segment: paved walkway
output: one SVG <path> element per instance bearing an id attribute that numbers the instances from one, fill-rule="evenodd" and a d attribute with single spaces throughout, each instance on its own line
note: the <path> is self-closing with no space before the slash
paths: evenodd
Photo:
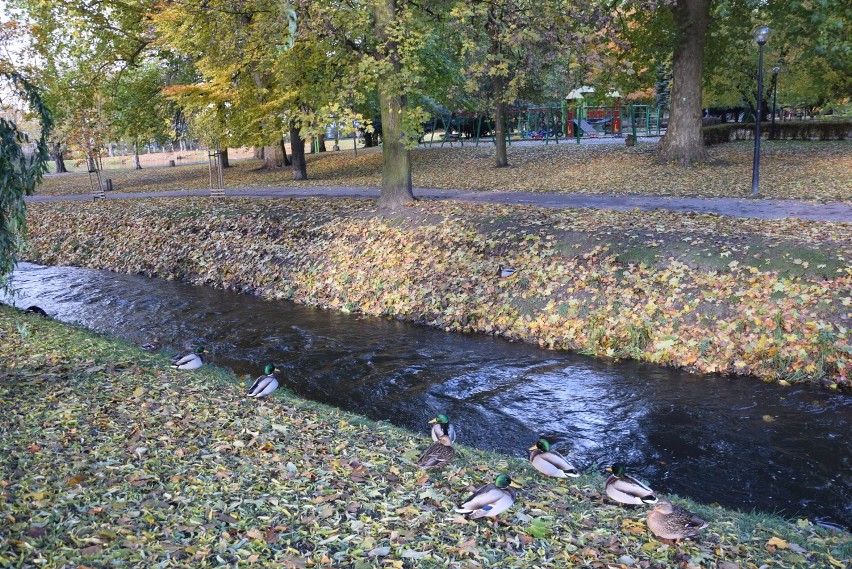
<path id="1" fill-rule="evenodd" d="M 663 209 L 682 212 L 712 213 L 726 216 L 765 219 L 798 218 L 817 221 L 852 222 L 852 202 L 817 203 L 794 200 L 732 198 L 686 198 L 672 197 L 512 192 L 467 191 L 415 188 L 414 193 L 417 198 L 429 200 L 454 200 L 471 203 L 495 203 L 529 205 L 550 208 L 590 208 L 620 210 L 630 210 L 636 208 L 643 210 Z M 374 199 L 379 196 L 379 188 L 358 187 L 318 186 L 314 187 L 283 187 L 226 189 L 224 195 L 235 197 L 269 198 L 296 197 L 302 198 L 321 197 Z M 115 192 L 106 194 L 107 199 L 200 196 L 210 195 L 208 190 L 185 190 L 148 193 L 123 193 Z M 26 198 L 27 202 L 70 201 L 89 201 L 93 198 L 88 194 L 59 196 L 31 196 Z"/>

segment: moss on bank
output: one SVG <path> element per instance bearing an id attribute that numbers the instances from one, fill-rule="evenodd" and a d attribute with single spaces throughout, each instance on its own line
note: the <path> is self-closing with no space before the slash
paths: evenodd
<path id="1" fill-rule="evenodd" d="M 734 220 L 713 215 L 585 210 L 549 210 L 516 206 L 419 203 L 387 218 L 375 215 L 372 202 L 348 200 L 255 200 L 190 198 L 31 205 L 29 219 L 31 243 L 25 258 L 39 263 L 76 265 L 174 279 L 353 312 L 396 317 L 454 331 L 493 334 L 549 347 L 614 358 L 631 358 L 704 372 L 749 374 L 768 380 L 822 383 L 833 388 L 849 386 L 852 351 L 850 344 L 852 225 L 791 220 Z M 500 265 L 519 270 L 512 279 L 497 278 Z"/>
<path id="2" fill-rule="evenodd" d="M 421 436 L 279 392 L 262 401 L 245 399 L 243 382 L 224 370 L 206 367 L 190 374 L 169 369 L 167 358 L 72 327 L 0 307 L 0 539 L 0 567 L 172 567 L 245 566 L 366 568 L 371 567 L 698 567 L 735 568 L 780 567 L 843 567 L 852 555 L 850 534 L 829 532 L 802 520 L 792 524 L 771 516 L 746 515 L 678 499 L 711 522 L 698 540 L 670 546 L 653 539 L 644 525 L 644 511 L 601 503 L 602 478 L 590 473 L 570 482 L 541 479 L 524 461 L 463 447 L 453 465 L 440 474 L 426 476 L 411 463 L 429 442 L 426 428 Z M 489 480 L 505 469 L 524 485 L 518 501 L 498 525 L 461 521 L 451 508 L 474 486 Z"/>

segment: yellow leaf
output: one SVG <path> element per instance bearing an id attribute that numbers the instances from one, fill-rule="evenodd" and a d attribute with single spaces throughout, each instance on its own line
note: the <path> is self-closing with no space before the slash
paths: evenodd
<path id="1" fill-rule="evenodd" d="M 776 537 L 771 537 L 768 541 L 766 545 L 771 545 L 775 546 L 780 549 L 784 549 L 788 548 L 788 543 L 784 540 L 780 538 Z"/>
<path id="2" fill-rule="evenodd" d="M 257 529 L 256 528 L 252 528 L 246 532 L 246 536 L 251 538 L 254 539 L 260 540 L 264 537 L 262 533 Z"/>

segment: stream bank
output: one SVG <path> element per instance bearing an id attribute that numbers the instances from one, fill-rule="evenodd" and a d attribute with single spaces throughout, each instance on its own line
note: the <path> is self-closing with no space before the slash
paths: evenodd
<path id="1" fill-rule="evenodd" d="M 83 330 L 0 307 L 0 409 L 5 419 L 0 426 L 0 512 L 5 522 L 0 529 L 0 563 L 24 565 L 182 565 L 255 563 L 259 566 L 413 567 L 560 566 L 667 568 L 673 566 L 754 568 L 771 563 L 792 567 L 844 567 L 852 555 L 850 534 L 818 528 L 806 520 L 789 523 L 769 515 L 748 515 L 674 498 L 711 522 L 698 539 L 671 546 L 654 539 L 645 529 L 645 511 L 601 503 L 602 476 L 590 473 L 570 482 L 543 480 L 524 461 L 460 446 L 458 460 L 440 474 L 427 476 L 411 464 L 429 441 L 425 431 L 419 435 L 301 399 L 281 390 L 267 401 L 244 398 L 244 386 L 231 372 L 209 366 L 187 374 L 168 369 L 168 359 Z M 498 525 L 459 520 L 451 509 L 473 487 L 491 479 L 500 470 L 508 470 L 523 487 L 519 499 Z"/>
<path id="2" fill-rule="evenodd" d="M 601 357 L 633 359 L 705 373 L 750 375 L 769 381 L 818 383 L 833 389 L 848 389 L 852 367 L 849 292 L 852 287 L 850 224 L 788 220 L 748 220 L 660 211 L 634 216 L 627 212 L 573 209 L 554 211 L 518 206 L 418 203 L 391 216 L 376 216 L 372 202 L 355 200 L 162 199 L 154 200 L 117 200 L 104 203 L 30 204 L 28 222 L 31 239 L 25 259 L 44 264 L 83 266 L 171 279 L 350 312 L 395 317 L 452 331 L 482 333 Z M 500 266 L 518 270 L 511 278 L 498 278 Z"/>

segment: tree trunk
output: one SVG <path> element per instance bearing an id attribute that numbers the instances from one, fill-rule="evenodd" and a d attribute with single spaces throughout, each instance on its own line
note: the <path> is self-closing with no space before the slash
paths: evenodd
<path id="1" fill-rule="evenodd" d="M 290 122 L 290 129 L 291 149 L 293 180 L 307 180 L 307 173 L 305 153 L 305 140 L 300 135 L 300 130 L 295 122 Z"/>
<path id="2" fill-rule="evenodd" d="M 363 131 L 364 147 L 369 148 L 376 146 L 375 141 L 375 132 Z"/>
<path id="3" fill-rule="evenodd" d="M 410 153 L 404 142 L 404 134 L 402 128 L 402 110 L 405 106 L 405 97 L 393 87 L 393 81 L 380 81 L 378 90 L 382 127 L 382 147 L 383 153 L 382 186 L 378 204 L 380 210 L 395 209 L 414 200 L 412 188 Z M 381 0 L 373 8 L 377 35 L 385 45 L 385 57 L 390 60 L 392 72 L 397 76 L 401 71 L 397 42 L 390 39 L 390 30 L 396 22 L 396 0 Z"/>
<path id="4" fill-rule="evenodd" d="M 498 101 L 495 106 L 495 133 L 496 155 L 496 167 L 508 167 L 507 147 L 505 127 L 505 103 Z"/>
<path id="5" fill-rule="evenodd" d="M 51 156 L 55 163 L 56 169 L 56 174 L 63 173 L 67 173 L 68 171 L 65 164 L 63 154 L 62 145 L 58 143 L 53 143 L 53 151 L 51 152 Z"/>
<path id="6" fill-rule="evenodd" d="M 292 162 L 290 158 L 287 153 L 285 143 L 283 137 L 279 141 L 281 152 L 283 157 L 283 161 L 285 166 L 292 166 Z"/>
<path id="7" fill-rule="evenodd" d="M 707 159 L 701 130 L 702 88 L 701 78 L 703 58 L 710 18 L 710 0 L 677 0 L 673 10 L 677 34 L 677 41 L 673 57 L 673 82 L 670 111 L 667 132 L 660 144 L 659 162 L 675 161 L 683 165 L 687 165 Z"/>
<path id="8" fill-rule="evenodd" d="M 138 170 L 138 169 L 142 169 L 139 153 L 139 148 L 138 141 L 134 146 L 134 168 Z"/>
<path id="9" fill-rule="evenodd" d="M 508 167 L 508 162 L 505 129 L 505 91 L 507 79 L 504 75 L 498 74 L 493 77 L 493 93 L 495 104 L 495 133 L 496 167 Z M 486 26 L 490 40 L 489 54 L 495 61 L 500 59 L 501 51 L 500 35 L 502 15 L 497 13 L 497 7 L 492 6 L 488 12 L 488 20 Z"/>
<path id="10" fill-rule="evenodd" d="M 230 167 L 228 154 L 228 150 L 229 149 L 225 148 L 219 151 L 222 168 L 228 168 Z"/>
<path id="11" fill-rule="evenodd" d="M 319 135 L 319 152 L 327 152 L 326 143 L 325 145 L 326 139 L 326 138 L 324 134 L 320 134 L 322 135 Z"/>
<path id="12" fill-rule="evenodd" d="M 254 159 L 263 160 L 265 159 L 265 147 L 261 146 L 255 146 L 253 149 L 253 157 Z"/>
<path id="13" fill-rule="evenodd" d="M 284 149 L 282 144 L 273 144 L 262 147 L 262 158 L 264 162 L 263 168 L 268 169 L 278 169 L 283 168 L 286 164 L 286 154 L 282 153 Z"/>

